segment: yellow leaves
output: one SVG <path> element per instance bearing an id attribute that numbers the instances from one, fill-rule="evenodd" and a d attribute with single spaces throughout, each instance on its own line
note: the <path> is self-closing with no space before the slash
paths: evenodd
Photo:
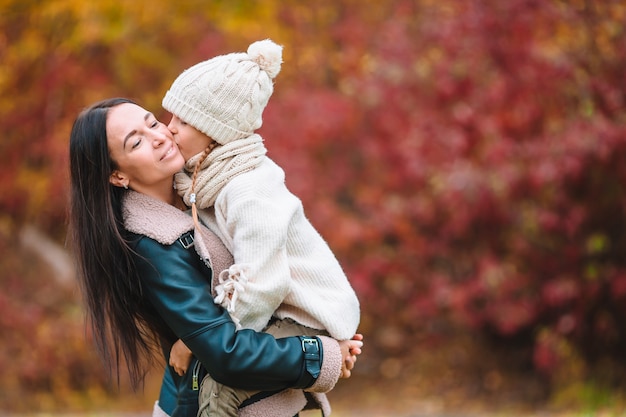
<path id="1" fill-rule="evenodd" d="M 586 246 L 587 253 L 591 255 L 597 255 L 602 253 L 609 249 L 610 241 L 607 235 L 603 233 L 594 233 L 587 239 Z"/>
<path id="2" fill-rule="evenodd" d="M 277 37 L 276 30 L 279 26 L 270 24 L 275 21 L 281 3 L 270 1 L 251 2 L 222 2 L 218 8 L 214 12 L 213 20 L 217 27 L 226 34 L 232 36 L 241 36 L 242 28 L 245 28 L 245 37 L 251 40 L 264 39 L 270 37 Z"/>
<path id="3" fill-rule="evenodd" d="M 592 53 L 604 61 L 611 61 L 617 58 L 620 48 L 619 39 L 623 36 L 624 30 L 623 23 L 626 19 L 626 3 L 618 1 L 610 1 L 606 2 L 581 2 L 577 8 L 572 8 L 570 2 L 559 2 L 560 13 L 568 17 L 555 22 L 554 27 L 546 25 L 538 30 L 538 50 L 549 59 L 562 59 L 567 56 Z M 573 19 L 572 14 L 579 14 Z"/>
<path id="4" fill-rule="evenodd" d="M 24 208 L 31 212 L 28 215 L 36 217 L 46 207 L 47 201 L 50 196 L 48 191 L 50 182 L 50 177 L 39 170 L 26 166 L 22 166 L 16 174 L 15 183 L 15 187 L 18 193 L 25 197 L 27 201 Z"/>

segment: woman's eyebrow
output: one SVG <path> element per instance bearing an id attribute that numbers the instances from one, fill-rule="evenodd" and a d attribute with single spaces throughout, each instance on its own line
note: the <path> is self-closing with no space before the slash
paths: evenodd
<path id="1" fill-rule="evenodd" d="M 127 134 L 123 141 L 123 148 L 127 147 L 126 146 L 126 142 L 138 131 L 135 130 L 133 130 Z M 144 115 L 144 121 L 147 121 L 152 115 L 152 113 L 148 112 Z"/>
<path id="2" fill-rule="evenodd" d="M 123 149 L 125 149 L 127 141 L 134 135 L 135 135 L 137 131 L 136 130 L 132 130 L 132 131 L 128 133 L 124 139 L 123 144 Z"/>

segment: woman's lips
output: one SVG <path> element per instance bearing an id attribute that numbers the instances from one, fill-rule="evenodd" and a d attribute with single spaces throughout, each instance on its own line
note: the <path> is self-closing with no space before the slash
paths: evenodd
<path id="1" fill-rule="evenodd" d="M 164 154 L 161 158 L 161 160 L 163 160 L 170 156 L 174 151 L 174 146 L 173 143 L 170 147 Z"/>

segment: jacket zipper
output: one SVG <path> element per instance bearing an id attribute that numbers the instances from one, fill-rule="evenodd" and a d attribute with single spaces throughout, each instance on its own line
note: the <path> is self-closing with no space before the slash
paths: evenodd
<path id="1" fill-rule="evenodd" d="M 195 391 L 199 390 L 199 378 L 200 368 L 201 366 L 200 361 L 196 361 L 193 371 L 192 376 L 192 390 Z"/>

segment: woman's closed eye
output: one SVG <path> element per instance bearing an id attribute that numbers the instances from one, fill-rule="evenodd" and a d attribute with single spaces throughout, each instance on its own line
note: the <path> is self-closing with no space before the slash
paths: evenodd
<path id="1" fill-rule="evenodd" d="M 150 129 L 155 128 L 159 126 L 160 124 L 161 123 L 157 119 L 152 116 L 153 117 L 147 117 L 146 120 L 146 124 Z"/>

